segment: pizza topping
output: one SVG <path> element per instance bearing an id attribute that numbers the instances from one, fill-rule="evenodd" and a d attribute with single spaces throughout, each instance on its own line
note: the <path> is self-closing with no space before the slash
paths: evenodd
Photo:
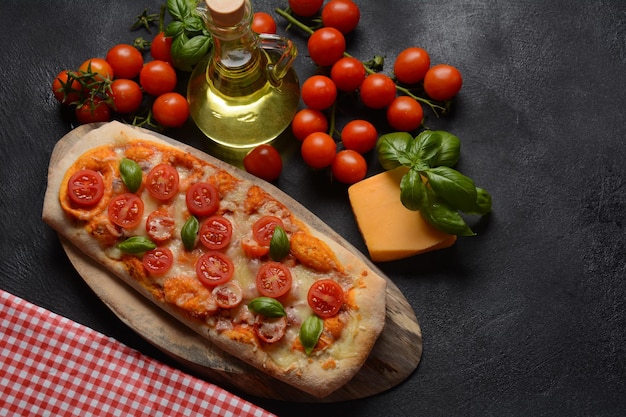
<path id="1" fill-rule="evenodd" d="M 269 252 L 270 258 L 275 261 L 279 261 L 288 255 L 290 250 L 290 246 L 289 239 L 284 229 L 280 226 L 276 226 L 273 233 L 270 243 Z"/>
<path id="2" fill-rule="evenodd" d="M 88 169 L 84 169 L 78 171 L 71 176 L 68 182 L 68 196 L 72 203 L 82 207 L 89 207 L 98 203 L 102 198 L 104 194 L 104 182 L 101 174 L 94 170 Z"/>
<path id="3" fill-rule="evenodd" d="M 179 175 L 175 167 L 168 164 L 158 164 L 148 174 L 146 182 L 146 189 L 151 196 L 158 200 L 168 200 L 175 196 L 178 192 L 179 186 Z"/>
<path id="4" fill-rule="evenodd" d="M 278 342 L 285 334 L 287 325 L 287 321 L 285 316 L 274 318 L 269 318 L 262 315 L 258 315 L 255 321 L 254 328 L 256 335 L 263 341 L 270 344 Z"/>
<path id="5" fill-rule="evenodd" d="M 205 220 L 202 224 L 199 231 L 199 238 L 201 243 L 207 248 L 211 250 L 218 250 L 224 248 L 229 245 L 232 235 L 232 224 L 228 219 L 220 215 L 215 215 Z"/>
<path id="6" fill-rule="evenodd" d="M 311 308 L 319 317 L 324 318 L 332 317 L 339 312 L 344 302 L 344 296 L 342 287 L 335 281 L 331 279 L 322 279 L 315 282 L 310 288 L 308 292 L 307 299 L 308 303 Z"/>
<path id="7" fill-rule="evenodd" d="M 143 264 L 145 268 L 150 274 L 161 275 L 167 272 L 172 267 L 174 260 L 173 252 L 168 247 L 158 247 L 145 253 L 143 257 Z"/>
<path id="8" fill-rule="evenodd" d="M 186 193 L 186 201 L 188 209 L 193 215 L 200 216 L 209 216 L 215 213 L 219 207 L 218 189 L 212 184 L 205 182 L 200 182 L 194 184 L 189 187 Z"/>
<path id="9" fill-rule="evenodd" d="M 242 301 L 243 296 L 243 292 L 241 286 L 235 281 L 232 280 L 217 286 L 213 289 L 212 294 L 214 297 L 218 306 L 225 309 L 230 309 L 235 307 L 239 305 Z"/>
<path id="10" fill-rule="evenodd" d="M 234 265 L 230 257 L 220 252 L 210 251 L 201 256 L 196 263 L 196 274 L 201 283 L 208 287 L 212 288 L 218 285 L 226 282 L 230 280 L 234 273 Z"/>
<path id="11" fill-rule="evenodd" d="M 181 239 L 186 250 L 191 251 L 195 246 L 198 233 L 199 229 L 199 223 L 196 217 L 192 215 L 187 219 L 185 223 L 181 229 Z"/>
<path id="12" fill-rule="evenodd" d="M 247 236 L 241 239 L 241 246 L 243 250 L 247 257 L 252 258 L 260 258 L 268 254 L 270 248 L 267 246 L 260 245 L 256 240 L 249 236 Z"/>
<path id="13" fill-rule="evenodd" d="M 252 300 L 248 305 L 249 309 L 258 314 L 260 314 L 266 317 L 273 318 L 285 316 L 286 314 L 285 310 L 282 304 L 277 300 L 273 298 L 267 297 L 259 297 Z"/>
<path id="14" fill-rule="evenodd" d="M 130 192 L 133 193 L 137 191 L 141 185 L 143 178 L 143 174 L 141 168 L 138 163 L 131 159 L 126 158 L 122 158 L 119 165 L 119 169 L 122 181 Z"/>
<path id="15" fill-rule="evenodd" d="M 175 220 L 166 209 L 161 209 L 151 212 L 146 221 L 146 231 L 152 240 L 159 242 L 163 242 L 170 239 L 173 234 L 175 226 Z"/>
<path id="16" fill-rule="evenodd" d="M 281 219 L 277 217 L 273 216 L 263 216 L 256 221 L 252 226 L 253 234 L 254 239 L 261 245 L 268 246 L 270 245 L 275 228 L 279 226 L 284 229 L 284 226 Z"/>
<path id="17" fill-rule="evenodd" d="M 309 356 L 317 344 L 322 333 L 323 329 L 323 321 L 317 315 L 312 315 L 307 318 L 303 323 L 300 329 L 299 336 L 301 342 L 306 354 Z"/>
<path id="18" fill-rule="evenodd" d="M 312 269 L 321 272 L 329 272 L 334 269 L 341 270 L 339 263 L 335 256 L 333 251 L 321 240 L 307 233 L 298 232 L 291 236 L 291 251 L 299 262 Z"/>
<path id="19" fill-rule="evenodd" d="M 144 204 L 140 197 L 131 193 L 124 193 L 113 198 L 109 204 L 108 209 L 108 215 L 111 222 L 123 228 L 130 229 L 138 225 L 142 219 L 142 217 L 144 210 Z"/>
<path id="20" fill-rule="evenodd" d="M 261 266 L 256 276 L 256 285 L 260 294 L 267 297 L 277 298 L 287 293 L 291 289 L 292 283 L 292 276 L 290 270 L 284 265 L 278 262 L 267 262 Z"/>
<path id="21" fill-rule="evenodd" d="M 145 237 L 141 236 L 133 236 L 118 244 L 117 248 L 126 253 L 131 253 L 135 254 L 145 252 L 156 248 L 156 244 L 149 239 Z"/>
<path id="22" fill-rule="evenodd" d="M 183 309 L 196 317 L 204 317 L 217 311 L 218 307 L 210 291 L 194 277 L 175 277 L 166 279 L 163 285 L 164 296 L 166 301 L 175 305 Z"/>

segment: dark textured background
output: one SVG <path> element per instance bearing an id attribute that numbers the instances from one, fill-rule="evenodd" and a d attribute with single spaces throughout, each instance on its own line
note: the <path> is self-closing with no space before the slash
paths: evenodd
<path id="1" fill-rule="evenodd" d="M 342 404 L 302 405 L 247 398 L 280 415 L 429 416 L 500 416 L 504 415 L 583 416 L 614 416 L 626 409 L 626 261 L 625 117 L 626 3 L 620 0 L 606 1 L 482 0 L 447 1 L 361 0 L 362 20 L 358 30 L 348 38 L 350 52 L 365 61 L 374 55 L 387 55 L 387 74 L 397 53 L 409 46 L 422 46 L 430 52 L 433 63 L 446 62 L 460 67 L 465 81 L 451 116 L 437 121 L 429 115 L 429 126 L 447 129 L 462 139 L 462 158 L 458 168 L 493 194 L 493 215 L 477 226 L 480 236 L 460 239 L 454 248 L 380 266 L 405 294 L 415 310 L 424 334 L 424 354 L 418 370 L 401 386 L 375 397 Z M 75 68 L 88 57 L 103 56 L 113 44 L 130 41 L 143 32 L 129 33 L 130 23 L 146 7 L 156 13 L 160 1 L 68 1 L 4 0 L 0 6 L 0 27 L 5 35 L 1 54 L 0 111 L 0 225 L 1 229 L 0 288 L 102 332 L 161 360 L 170 361 L 122 324 L 92 293 L 68 262 L 54 233 L 40 219 L 49 155 L 56 141 L 73 127 L 51 94 L 50 82 L 61 69 Z M 287 161 L 278 185 L 308 207 L 361 250 L 365 249 L 351 214 L 345 187 L 330 185 L 326 177 L 309 172 L 296 152 Z M 306 55 L 305 38 L 295 31 L 290 33 L 301 51 L 297 66 L 302 80 L 314 70 Z M 202 147 L 202 139 L 192 126 L 167 132 L 171 137 Z M 287 1 L 255 1 L 256 10 L 271 11 Z M 371 174 L 380 169 L 373 163 Z"/>

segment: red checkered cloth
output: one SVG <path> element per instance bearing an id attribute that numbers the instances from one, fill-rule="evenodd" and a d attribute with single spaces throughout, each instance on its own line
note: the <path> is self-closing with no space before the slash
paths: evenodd
<path id="1" fill-rule="evenodd" d="M 193 377 L 150 358 L 102 334 L 28 302 L 0 289 L 0 415 L 127 416 L 172 416 L 183 415 L 264 417 L 272 414 L 214 385 Z"/>

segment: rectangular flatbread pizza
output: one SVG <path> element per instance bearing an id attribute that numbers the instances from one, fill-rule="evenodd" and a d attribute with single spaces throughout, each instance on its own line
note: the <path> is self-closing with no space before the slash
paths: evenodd
<path id="1" fill-rule="evenodd" d="M 113 274 L 218 347 L 276 378 L 321 399 L 342 387 L 361 369 L 384 326 L 386 280 L 370 267 L 359 254 L 314 227 L 313 215 L 271 185 L 202 152 L 174 141 L 163 140 L 142 130 L 115 121 L 90 131 L 73 145 L 63 149 L 58 163 L 51 163 L 43 211 L 43 220 L 75 246 Z"/>

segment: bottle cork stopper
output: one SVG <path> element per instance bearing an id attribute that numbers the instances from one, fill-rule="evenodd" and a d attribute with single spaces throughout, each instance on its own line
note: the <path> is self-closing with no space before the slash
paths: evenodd
<path id="1" fill-rule="evenodd" d="M 215 24 L 219 26 L 223 26 L 228 27 L 237 25 L 243 18 L 245 11 L 245 0 L 205 0 L 207 6 Z"/>

